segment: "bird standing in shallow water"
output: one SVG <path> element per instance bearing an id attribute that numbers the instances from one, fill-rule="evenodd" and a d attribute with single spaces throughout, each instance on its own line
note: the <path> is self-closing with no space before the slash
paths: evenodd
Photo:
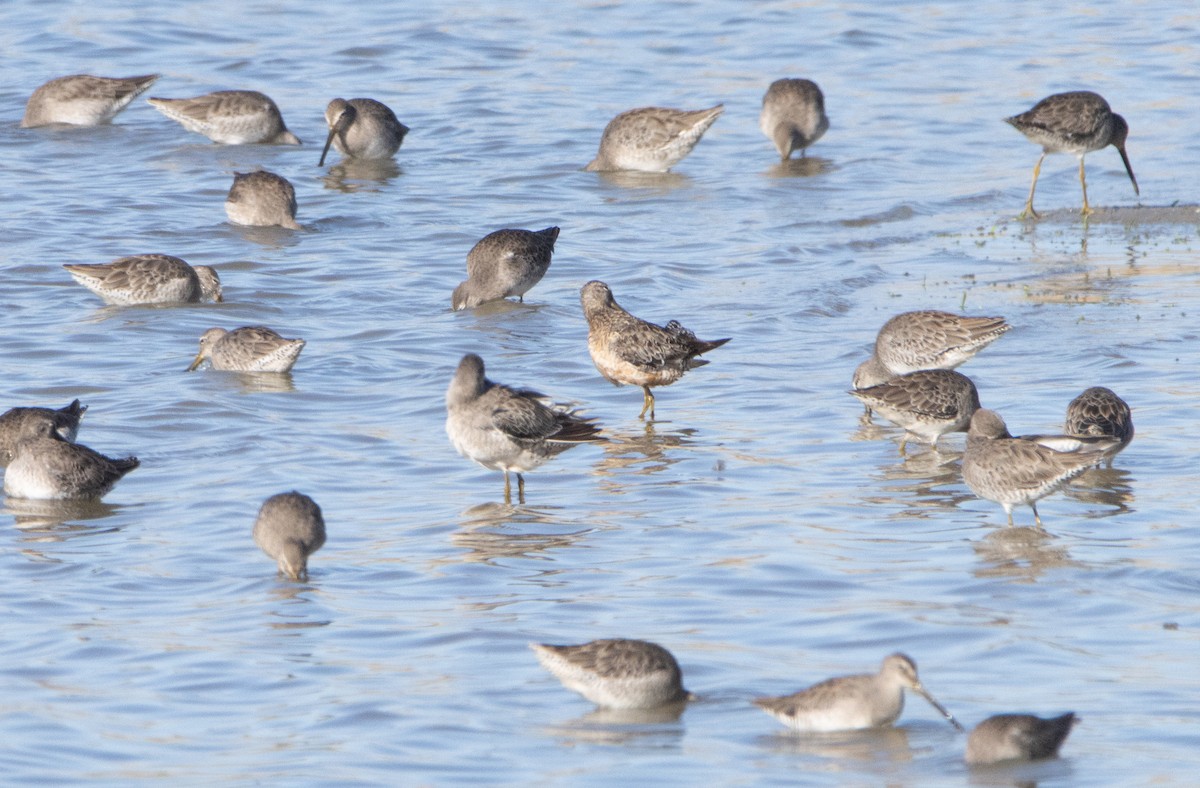
<path id="1" fill-rule="evenodd" d="M 326 535 L 325 525 L 320 507 L 309 496 L 293 491 L 270 496 L 262 505 L 255 522 L 252 534 L 254 541 L 268 556 L 277 561 L 279 572 L 294 580 L 307 580 L 307 558 L 325 543 Z"/>
<path id="2" fill-rule="evenodd" d="M 346 99 L 336 98 L 327 105 L 325 117 L 330 130 L 320 158 L 318 166 L 323 166 L 330 146 L 349 158 L 364 159 L 383 159 L 392 157 L 398 150 L 410 129 L 398 120 L 393 111 L 386 105 L 373 99 L 365 98 Z"/>
<path id="3" fill-rule="evenodd" d="M 260 326 L 247 326 L 228 331 L 222 328 L 209 328 L 199 339 L 199 352 L 187 371 L 192 371 L 199 367 L 205 359 L 210 359 L 214 370 L 245 372 L 287 372 L 291 370 L 306 342 L 302 339 L 286 339 L 272 329 Z"/>
<path id="4" fill-rule="evenodd" d="M 1109 145 L 1116 146 L 1137 195 L 1140 191 L 1125 149 L 1129 128 L 1123 116 L 1112 112 L 1106 100 L 1098 94 L 1088 91 L 1076 91 L 1051 95 L 1041 100 L 1029 111 L 1004 119 L 1032 141 L 1043 146 L 1043 152 L 1036 165 L 1028 198 L 1020 218 L 1039 216 L 1033 207 L 1033 199 L 1041 165 L 1048 153 L 1064 152 L 1076 155 L 1079 161 L 1079 176 L 1083 198 L 1082 214 L 1086 216 L 1094 212 L 1087 200 L 1084 160 L 1086 153 L 1099 150 Z"/>
<path id="5" fill-rule="evenodd" d="M 1106 454 L 1107 465 L 1111 467 L 1115 456 L 1129 444 L 1134 436 L 1134 428 L 1129 405 L 1113 391 L 1104 387 L 1090 387 L 1070 402 L 1067 409 L 1064 431 L 1070 436 L 1115 438 L 1120 442 Z"/>
<path id="6" fill-rule="evenodd" d="M 517 229 L 501 229 L 488 234 L 471 249 L 467 256 L 467 279 L 458 285 L 452 295 L 452 309 L 457 310 L 473 308 L 483 303 L 516 295 L 523 303 L 523 294 L 539 282 L 549 268 L 554 247 L 560 231 L 558 227 L 550 227 L 540 231 Z"/>
<path id="7" fill-rule="evenodd" d="M 1027 761 L 1055 757 L 1077 720 L 1074 713 L 1069 712 L 1055 718 L 1045 719 L 1025 714 L 1004 714 L 991 716 L 977 725 L 969 735 L 966 747 L 965 762 L 971 766 L 984 766 L 1011 761 Z"/>
<path id="8" fill-rule="evenodd" d="M 829 122 L 825 112 L 823 95 L 816 83 L 806 79 L 779 79 L 771 84 L 763 98 L 760 120 L 760 129 L 774 144 L 782 160 L 787 161 L 795 150 L 799 150 L 804 158 L 806 148 L 822 137 L 829 127 Z"/>
<path id="9" fill-rule="evenodd" d="M 603 132 L 597 156 L 585 167 L 585 171 L 611 171 L 630 170 L 652 172 L 665 172 L 689 154 L 706 131 L 723 111 L 723 104 L 708 109 L 692 111 L 655 107 L 645 107 L 622 112 L 609 122 Z"/>
<path id="10" fill-rule="evenodd" d="M 486 379 L 483 359 L 474 354 L 467 354 L 461 360 L 446 393 L 447 416 L 446 431 L 453 445 L 461 455 L 488 469 L 504 471 L 504 503 L 511 503 L 510 471 L 516 472 L 518 483 L 518 503 L 525 503 L 523 473 L 534 469 L 558 454 L 580 443 L 603 440 L 593 419 L 583 418 L 565 406 L 548 404 L 545 396 L 530 390 L 512 388 Z"/>
<path id="11" fill-rule="evenodd" d="M 617 709 L 651 709 L 692 699 L 692 695 L 682 687 L 681 671 L 676 660 L 668 650 L 652 642 L 629 639 L 602 639 L 583 644 L 567 646 L 562 645 L 530 644 L 540 663 L 567 687 L 602 707 Z"/>
<path id="12" fill-rule="evenodd" d="M 85 126 L 99 125 L 109 121 L 135 98 L 146 90 L 157 80 L 158 76 L 153 74 L 126 78 L 110 78 L 87 75 L 73 75 L 54 79 L 37 88 L 28 100 L 20 126 L 24 128 L 35 127 L 58 123 Z"/>
<path id="13" fill-rule="evenodd" d="M 631 384 L 643 387 L 644 403 L 638 418 L 644 418 L 648 411 L 653 421 L 655 399 L 650 387 L 670 385 L 678 380 L 690 369 L 710 363 L 696 357 L 729 342 L 730 338 L 708 341 L 698 339 L 692 332 L 673 320 L 662 326 L 647 322 L 630 314 L 616 303 L 610 288 L 603 282 L 593 280 L 581 287 L 581 304 L 589 326 L 588 341 L 589 352 L 598 371 L 614 385 Z"/>
<path id="14" fill-rule="evenodd" d="M 300 145 L 300 140 L 286 128 L 279 109 L 271 98 L 257 91 L 225 90 L 190 98 L 170 99 L 150 97 L 147 101 L 166 116 L 180 123 L 186 129 L 203 135 L 219 144 L 279 144 Z"/>
<path id="15" fill-rule="evenodd" d="M 1060 435 L 1011 436 L 1002 418 L 994 411 L 979 408 L 972 417 L 968 433 L 967 447 L 962 460 L 963 479 L 976 496 L 1002 504 L 1008 518 L 1008 525 L 1013 525 L 1012 510 L 1017 503 L 1031 505 L 1037 526 L 1042 526 L 1035 502 L 1060 488 L 1069 480 L 1102 461 L 1106 453 L 1119 443 L 1116 439 L 1100 437 L 1091 438 Z"/>
<path id="16" fill-rule="evenodd" d="M 826 732 L 863 729 L 890 725 L 901 715 L 904 703 L 904 690 L 909 689 L 921 695 L 958 730 L 963 730 L 955 718 L 933 698 L 920 682 L 915 663 L 904 654 L 896 653 L 885 658 L 877 674 L 862 674 L 831 678 L 789 696 L 757 698 L 754 703 L 792 729 L 803 732 Z"/>
<path id="17" fill-rule="evenodd" d="M 248 173 L 235 173 L 233 182 L 224 205 L 227 216 L 232 223 L 245 226 L 281 226 L 288 229 L 297 230 L 302 228 L 295 220 L 297 205 L 294 187 L 286 178 L 264 170 L 260 170 Z"/>
<path id="18" fill-rule="evenodd" d="M 85 446 L 65 441 L 51 419 L 35 419 L 26 424 L 16 446 L 15 455 L 5 472 L 4 491 L 9 497 L 42 500 L 65 500 L 98 499 L 106 495 L 124 475 L 140 466 L 137 457 L 109 458 Z"/>
<path id="19" fill-rule="evenodd" d="M 204 301 L 222 302 L 223 298 L 219 276 L 210 266 L 192 266 L 175 256 L 160 254 L 144 254 L 124 257 L 105 264 L 67 264 L 63 266 L 77 282 L 103 298 L 108 304 L 125 305 L 179 303 L 194 303 Z"/>
<path id="20" fill-rule="evenodd" d="M 969 378 L 953 370 L 936 369 L 919 371 L 895 377 L 877 386 L 849 391 L 867 407 L 906 430 L 906 434 L 900 445 L 900 454 L 904 456 L 906 443 L 910 435 L 929 442 L 936 452 L 938 438 L 950 432 L 966 432 L 973 413 L 981 407 L 976 387 Z"/>

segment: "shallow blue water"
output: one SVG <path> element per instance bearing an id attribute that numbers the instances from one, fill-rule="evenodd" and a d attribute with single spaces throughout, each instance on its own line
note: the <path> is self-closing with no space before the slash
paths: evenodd
<path id="1" fill-rule="evenodd" d="M 0 647 L 5 777 L 12 782 L 350 783 L 1003 784 L 1027 777 L 1045 785 L 1186 784 L 1199 771 L 1195 514 L 1197 214 L 1132 211 L 1082 224 L 1074 159 L 1048 158 L 1037 193 L 1044 222 L 1016 223 L 1038 150 L 1001 121 L 1054 91 L 1093 88 L 1127 118 L 1139 201 L 1112 149 L 1088 156 L 1089 196 L 1096 207 L 1193 204 L 1196 17 L 1167 2 L 1045 8 L 1044 4 L 840 5 L 657 2 L 403 8 L 328 3 L 44 4 L 0 6 L 3 226 L 0 254 L 0 405 L 88 403 L 80 441 L 111 455 L 136 453 L 144 463 L 98 506 L 40 512 L 6 501 L 0 563 L 6 624 Z M 1056 429 L 1068 401 L 1088 385 L 1109 385 L 1133 404 L 1137 436 L 1110 472 L 1042 502 L 1046 531 L 1006 527 L 1000 506 L 976 499 L 960 480 L 961 435 L 899 458 L 894 427 L 860 424 L 861 406 L 843 392 L 878 328 L 893 313 L 919 307 L 1004 315 L 1016 328 L 963 368 L 1017 434 Z M 969 774 L 960 759 L 965 739 L 914 698 L 894 732 L 814 740 L 792 736 L 748 702 L 841 673 L 867 671 L 895 649 L 915 657 L 926 686 L 968 726 L 995 712 L 1079 713 L 1061 760 L 1000 774 Z M 492 378 L 577 402 L 603 423 L 611 442 L 572 450 L 528 477 L 526 506 L 504 507 L 501 478 L 456 456 L 444 433 L 444 390 L 462 353 L 480 352 Z M 174 97 L 233 87 L 269 92 L 304 147 L 215 147 L 138 101 L 106 128 L 19 130 L 25 98 L 51 76 L 163 74 L 149 94 Z M 612 636 L 650 638 L 673 650 L 698 701 L 676 721 L 636 723 L 608 720 L 541 670 L 525 644 Z M 577 288 L 599 277 L 634 314 L 734 340 L 658 398 L 659 424 L 639 422 L 640 392 L 606 384 L 588 359 Z M 645 104 L 699 108 L 720 102 L 727 110 L 672 176 L 627 179 L 581 172 L 613 114 Z M 160 251 L 220 270 L 227 303 L 171 308 L 105 308 L 60 266 Z M 551 271 L 522 304 L 449 312 L 469 247 L 492 229 L 562 226 Z M 328 99 L 363 95 L 385 101 L 412 130 L 391 168 L 317 167 Z M 296 487 L 322 504 L 330 532 L 306 585 L 281 581 L 249 536 L 261 500 Z M 293 375 L 271 384 L 208 371 L 184 374 L 204 328 L 256 323 L 309 340 Z M 812 77 L 825 91 L 832 127 L 804 167 L 785 171 L 756 125 L 762 91 L 783 75 Z M 296 185 L 304 232 L 230 227 L 221 207 L 233 174 L 262 165 Z"/>

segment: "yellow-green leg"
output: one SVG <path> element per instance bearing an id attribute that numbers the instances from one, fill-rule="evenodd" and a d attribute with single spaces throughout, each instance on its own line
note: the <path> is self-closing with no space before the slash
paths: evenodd
<path id="1" fill-rule="evenodd" d="M 1032 182 L 1027 201 L 1024 209 L 1018 218 L 1023 219 L 1029 217 L 1040 218 L 1038 213 L 1033 209 L 1033 200 L 1037 182 L 1040 174 L 1040 168 L 1045 158 L 1046 154 L 1044 151 L 1034 168 Z"/>
<path id="2" fill-rule="evenodd" d="M 1084 158 L 1081 154 L 1079 158 L 1079 177 L 1081 185 L 1083 198 L 1083 207 L 1082 214 L 1085 216 L 1092 214 L 1094 211 L 1090 208 L 1087 197 L 1086 186 L 1084 163 Z"/>
<path id="3" fill-rule="evenodd" d="M 509 473 L 506 469 L 504 472 L 504 504 L 511 504 L 511 487 L 510 482 Z"/>
<path id="4" fill-rule="evenodd" d="M 521 504 L 525 504 L 524 481 L 523 475 L 517 472 L 518 486 L 518 502 Z"/>
<path id="5" fill-rule="evenodd" d="M 1036 508 L 1036 503 L 1030 503 L 1031 507 L 1035 516 L 1035 522 L 1038 527 L 1042 527 L 1042 522 Z"/>
<path id="6" fill-rule="evenodd" d="M 647 386 L 643 386 L 644 396 L 644 403 L 643 408 L 639 415 L 639 418 L 644 418 L 648 410 L 652 421 L 655 417 L 654 406 L 654 397 L 649 387 Z"/>

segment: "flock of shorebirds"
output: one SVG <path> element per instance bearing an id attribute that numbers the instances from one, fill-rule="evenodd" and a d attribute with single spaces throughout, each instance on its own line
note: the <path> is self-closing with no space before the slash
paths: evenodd
<path id="1" fill-rule="evenodd" d="M 982 407 L 973 381 L 954 369 L 1011 328 L 1003 318 L 920 311 L 896 315 L 880 329 L 871 357 L 854 372 L 851 391 L 866 407 L 907 430 L 899 451 L 909 439 L 932 443 L 948 432 L 968 432 L 962 467 L 965 483 L 979 496 L 1002 504 L 1011 525 L 1014 505 L 1029 504 L 1040 527 L 1036 502 L 1082 472 L 1116 455 L 1134 436 L 1129 407 L 1108 388 L 1090 388 L 1069 404 L 1064 434 L 1012 437 L 998 414 Z M 468 353 L 458 365 L 446 394 L 448 436 L 461 455 L 504 475 L 505 503 L 511 502 L 510 473 L 517 475 L 518 501 L 524 502 L 524 474 L 578 443 L 604 440 L 594 420 L 532 391 L 489 381 L 481 357 Z M 0 459 L 6 467 L 3 491 L 12 498 L 53 499 L 100 498 L 139 463 L 137 458 L 112 459 L 74 442 L 85 407 L 77 400 L 62 409 L 19 407 L 0 415 Z M 673 384 L 729 339 L 702 340 L 675 320 L 659 326 L 623 310 L 606 283 L 590 280 L 580 291 L 591 358 L 604 379 L 643 388 L 642 418 L 655 419 L 654 388 Z M 571 646 L 532 645 L 540 662 L 566 685 L 600 706 L 619 709 L 651 709 L 687 703 L 679 666 L 668 650 L 647 641 L 616 639 Z M 960 724 L 923 688 L 911 658 L 897 653 L 885 658 L 878 673 L 833 678 L 791 695 L 754 701 L 762 709 L 797 731 L 827 731 L 887 726 L 900 716 L 905 689 L 921 694 L 959 730 Z M 1083 164 L 1084 154 L 1115 145 L 1136 191 L 1137 183 L 1125 151 L 1128 124 L 1095 92 L 1053 94 L 1008 122 L 1043 148 L 1022 216 L 1036 216 L 1032 196 L 1046 154 L 1064 151 L 1078 156 L 1084 215 L 1089 213 Z M 665 172 L 688 154 L 724 109 L 719 105 L 698 112 L 650 107 L 621 112 L 607 126 L 589 171 L 632 170 Z M 165 304 L 223 300 L 218 272 L 169 255 L 144 253 L 103 264 L 64 266 L 74 279 L 112 304 Z M 485 236 L 467 255 L 467 277 L 450 296 L 455 311 L 514 296 L 521 299 L 548 271 L 559 227 L 540 230 L 502 229 Z M 269 97 L 254 91 L 231 90 L 183 99 L 150 98 L 148 103 L 186 128 L 223 144 L 300 144 Z M 53 80 L 37 89 L 29 101 L 21 126 L 104 124 L 156 81 L 157 75 L 113 79 L 78 74 Z M 308 557 L 326 541 L 321 508 L 307 495 L 288 491 L 263 502 L 252 537 L 290 579 L 305 579 Z M 331 147 L 348 158 L 385 159 L 397 153 L 408 130 L 385 104 L 371 99 L 331 100 L 325 112 L 329 132 L 319 162 L 323 165 Z M 971 765 L 1054 756 L 1076 719 L 1069 713 L 1053 719 L 1001 714 L 985 720 L 969 735 L 966 758 Z M 205 331 L 190 372 L 207 360 L 214 369 L 248 373 L 288 372 L 306 343 L 258 325 Z M 829 127 L 820 88 L 808 79 L 780 79 L 764 95 L 759 124 L 784 161 L 817 141 Z M 236 175 L 224 208 L 233 223 L 298 228 L 293 185 L 279 175 L 260 170 Z"/>

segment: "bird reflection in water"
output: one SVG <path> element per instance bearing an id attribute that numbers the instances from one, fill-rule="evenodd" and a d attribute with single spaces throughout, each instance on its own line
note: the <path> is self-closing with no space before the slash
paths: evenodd
<path id="1" fill-rule="evenodd" d="M 909 763 L 914 760 L 906 729 L 897 727 L 882 727 L 863 730 L 798 734 L 790 730 L 758 737 L 762 746 L 783 754 L 813 756 L 832 760 L 895 764 Z"/>
<path id="2" fill-rule="evenodd" d="M 629 170 L 597 171 L 596 176 L 607 185 L 628 189 L 642 189 L 664 195 L 675 189 L 683 188 L 692 185 L 693 181 L 690 177 L 684 174 L 673 172 L 650 172 Z"/>
<path id="3" fill-rule="evenodd" d="M 502 558 L 526 557 L 558 548 L 570 547 L 595 529 L 582 526 L 571 531 L 566 523 L 561 509 L 548 507 L 538 508 L 497 503 L 487 503 L 471 507 L 461 514 L 462 525 L 450 535 L 450 542 L 465 552 L 448 560 L 454 564 L 461 561 L 489 563 Z M 529 532 L 531 526 L 543 532 Z M 557 532 L 544 532 L 553 529 Z"/>
<path id="4" fill-rule="evenodd" d="M 834 171 L 833 161 L 820 157 L 804 157 L 802 158 L 794 158 L 778 162 L 765 172 L 768 177 L 777 178 L 811 177 Z"/>
<path id="5" fill-rule="evenodd" d="M 872 485 L 872 493 L 863 496 L 867 502 L 896 508 L 890 519 L 899 520 L 928 517 L 934 512 L 955 510 L 964 502 L 975 498 L 964 486 L 961 477 L 961 453 L 923 447 L 915 453 L 910 453 L 893 462 L 880 466 L 871 477 L 881 484 Z"/>
<path id="6" fill-rule="evenodd" d="M 97 499 L 63 500 L 41 500 L 17 498 L 7 498 L 5 507 L 0 513 L 13 516 L 17 527 L 21 530 L 24 540 L 36 542 L 55 542 L 81 536 L 113 532 L 118 528 L 99 528 L 67 521 L 89 521 L 107 518 L 117 513 L 123 507 L 104 503 Z"/>
<path id="7" fill-rule="evenodd" d="M 1082 568 L 1083 564 L 1071 558 L 1066 548 L 1055 544 L 1057 538 L 1043 528 L 1030 526 L 1013 526 L 993 529 L 982 539 L 971 544 L 981 564 L 972 573 L 978 578 L 1009 578 L 1017 582 L 1034 583 L 1045 572 L 1069 567 Z"/>
<path id="8" fill-rule="evenodd" d="M 569 722 L 544 728 L 545 734 L 570 744 L 594 744 L 620 746 L 639 744 L 656 748 L 675 747 L 681 744 L 684 731 L 680 718 L 687 705 L 685 701 L 649 709 L 626 709 L 596 708 Z"/>
<path id="9" fill-rule="evenodd" d="M 681 457 L 673 456 L 671 450 L 689 448 L 694 442 L 693 436 L 698 432 L 693 428 L 665 431 L 657 430 L 654 422 L 647 421 L 643 430 L 624 433 L 606 432 L 609 441 L 603 445 L 605 455 L 596 465 L 596 474 L 603 476 L 611 476 L 617 478 L 604 480 L 602 484 L 609 488 L 620 484 L 616 479 L 631 473 L 640 474 L 655 474 L 680 461 Z"/>
<path id="10" fill-rule="evenodd" d="M 1068 483 L 1063 489 L 1064 494 L 1073 499 L 1090 505 L 1111 507 L 1107 510 L 1089 513 L 1089 517 L 1110 517 L 1131 511 L 1135 497 L 1133 493 L 1133 479 L 1128 471 L 1123 469 L 1096 467 L 1085 472 Z"/>
<path id="11" fill-rule="evenodd" d="M 401 168 L 394 159 L 346 159 L 332 166 L 321 178 L 325 188 L 345 193 L 370 192 L 377 192 L 391 180 L 404 174 Z"/>

